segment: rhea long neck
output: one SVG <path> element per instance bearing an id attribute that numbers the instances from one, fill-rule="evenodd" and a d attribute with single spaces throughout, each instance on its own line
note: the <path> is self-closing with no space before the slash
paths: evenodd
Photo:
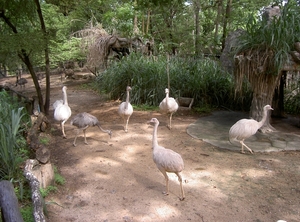
<path id="1" fill-rule="evenodd" d="M 157 132 L 158 126 L 157 122 L 154 126 L 153 130 L 153 134 L 152 143 L 153 148 L 158 146 L 157 137 Z"/>
<path id="2" fill-rule="evenodd" d="M 63 101 L 64 105 L 68 105 L 67 95 L 66 90 L 65 88 L 63 91 Z"/>
<path id="3" fill-rule="evenodd" d="M 166 95 L 165 99 L 166 97 L 166 103 L 168 106 L 169 100 L 169 92 L 167 92 Z"/>
<path id="4" fill-rule="evenodd" d="M 127 90 L 126 95 L 127 93 L 126 98 L 126 102 L 125 109 L 129 108 L 128 107 L 129 99 L 129 90 Z"/>
<path id="5" fill-rule="evenodd" d="M 261 121 L 258 122 L 259 128 L 263 126 L 267 118 L 267 114 L 268 110 L 266 109 L 263 110 L 263 115 Z"/>

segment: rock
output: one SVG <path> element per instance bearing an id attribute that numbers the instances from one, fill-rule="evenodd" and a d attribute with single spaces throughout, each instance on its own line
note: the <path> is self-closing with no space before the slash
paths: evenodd
<path id="1" fill-rule="evenodd" d="M 54 169 L 51 163 L 48 162 L 47 164 L 40 164 L 36 159 L 32 168 L 31 172 L 36 178 L 39 182 L 40 188 L 44 188 L 44 189 L 48 186 L 53 184 L 54 180 Z"/>
<path id="2" fill-rule="evenodd" d="M 296 51 L 294 51 L 290 52 L 290 53 L 293 59 L 296 63 L 300 63 L 300 53 Z"/>
<path id="3" fill-rule="evenodd" d="M 44 147 L 41 147 L 37 149 L 36 152 L 36 159 L 41 163 L 46 164 L 50 159 L 50 150 L 48 148 Z"/>
<path id="4" fill-rule="evenodd" d="M 194 101 L 194 98 L 183 97 L 179 97 L 177 100 L 178 105 L 182 107 L 186 107 L 190 109 L 191 109 L 192 106 Z"/>

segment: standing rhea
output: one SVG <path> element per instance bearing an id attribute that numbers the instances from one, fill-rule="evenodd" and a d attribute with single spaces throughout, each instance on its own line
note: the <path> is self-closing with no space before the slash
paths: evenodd
<path id="1" fill-rule="evenodd" d="M 161 103 L 160 102 L 159 108 L 162 113 L 167 113 L 165 114 L 170 115 L 168 120 L 167 118 L 167 120 L 169 123 L 168 128 L 171 129 L 171 124 L 173 112 L 174 114 L 178 109 L 178 104 L 174 98 L 170 97 L 169 96 L 169 89 L 167 88 L 166 87 L 165 92 L 166 96 Z"/>
<path id="2" fill-rule="evenodd" d="M 244 145 L 253 155 L 253 151 L 244 143 L 244 140 L 255 134 L 259 128 L 260 129 L 263 126 L 267 118 L 268 111 L 274 109 L 269 105 L 267 105 L 263 107 L 263 115 L 261 121 L 257 121 L 253 119 L 242 119 L 238 121 L 230 128 L 229 133 L 229 139 L 230 143 L 233 140 L 238 140 L 242 146 L 241 148 L 241 152 L 244 153 Z"/>
<path id="3" fill-rule="evenodd" d="M 108 133 L 108 134 L 110 137 L 110 139 L 112 134 L 111 130 L 105 130 L 101 127 L 100 123 L 96 117 L 88 113 L 84 112 L 82 113 L 80 113 L 73 117 L 70 123 L 78 128 L 77 133 L 74 140 L 73 145 L 76 146 L 76 140 L 78 136 L 80 130 L 83 130 L 84 136 L 84 143 L 87 144 L 88 144 L 86 138 L 86 129 L 91 126 L 98 126 L 99 129 L 103 132 Z"/>
<path id="4" fill-rule="evenodd" d="M 68 105 L 67 94 L 66 89 L 67 91 L 67 87 L 65 86 L 64 85 L 62 89 L 63 95 L 63 100 L 58 100 L 53 104 L 54 112 L 54 119 L 58 121 L 60 121 L 61 129 L 62 127 L 63 138 L 66 138 L 66 135 L 64 129 L 64 125 L 71 115 L 71 110 L 69 106 Z"/>
<path id="5" fill-rule="evenodd" d="M 19 78 L 18 74 L 16 77 L 17 77 L 16 83 L 15 87 L 16 86 L 20 85 L 21 90 L 23 88 L 25 88 L 25 83 L 26 85 L 27 81 L 25 78 Z"/>
<path id="6" fill-rule="evenodd" d="M 167 149 L 163 147 L 158 145 L 157 136 L 157 131 L 159 123 L 159 122 L 156 118 L 152 118 L 149 123 L 154 123 L 153 136 L 152 142 L 153 154 L 153 159 L 156 165 L 161 172 L 164 176 L 166 181 L 166 192 L 164 192 L 165 196 L 169 194 L 169 179 L 167 173 L 167 172 L 174 173 L 178 176 L 178 181 L 180 182 L 181 194 L 180 200 L 184 200 L 185 196 L 182 183 L 182 178 L 180 174 L 180 173 L 184 168 L 184 163 L 182 158 L 180 154 L 177 153 L 170 149 Z"/>
<path id="7" fill-rule="evenodd" d="M 125 132 L 128 132 L 128 125 L 130 117 L 131 116 L 133 112 L 133 108 L 129 101 L 129 92 L 131 89 L 131 87 L 129 86 L 127 86 L 126 91 L 126 101 L 121 103 L 118 110 L 119 115 L 121 116 L 124 122 L 124 128 Z"/>

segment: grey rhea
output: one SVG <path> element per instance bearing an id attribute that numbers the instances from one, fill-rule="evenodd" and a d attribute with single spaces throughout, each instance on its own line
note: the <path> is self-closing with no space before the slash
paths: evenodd
<path id="1" fill-rule="evenodd" d="M 71 110 L 68 104 L 67 93 L 67 87 L 65 86 L 62 87 L 63 96 L 63 100 L 58 100 L 53 104 L 54 112 L 54 118 L 56 121 L 60 121 L 60 123 L 63 135 L 63 138 L 66 138 L 64 127 L 65 122 L 70 118 L 71 114 Z"/>
<path id="2" fill-rule="evenodd" d="M 158 146 L 157 135 L 157 130 L 159 125 L 159 121 L 155 118 L 153 118 L 149 121 L 154 124 L 153 135 L 152 143 L 153 153 L 153 160 L 158 168 L 164 176 L 165 177 L 166 185 L 166 192 L 164 192 L 165 196 L 169 194 L 169 179 L 167 173 L 167 172 L 171 173 L 175 173 L 177 175 L 179 183 L 180 183 L 181 195 L 180 200 L 184 200 L 185 199 L 184 188 L 183 190 L 182 179 L 180 173 L 184 168 L 184 163 L 182 158 L 180 154 L 177 153 L 170 149 L 167 149 L 159 145 Z"/>
<path id="3" fill-rule="evenodd" d="M 28 81 L 24 78 L 19 78 L 17 75 L 16 86 L 20 85 L 20 88 L 24 88 L 23 87 L 25 88 L 25 84 L 26 85 Z"/>
<path id="4" fill-rule="evenodd" d="M 244 140 L 250 137 L 256 133 L 258 129 L 260 129 L 264 124 L 267 118 L 268 112 L 269 110 L 273 110 L 273 108 L 269 105 L 267 105 L 263 107 L 263 115 L 261 121 L 257 121 L 253 119 L 242 119 L 238 121 L 230 128 L 229 133 L 229 141 L 231 142 L 235 140 L 239 141 L 242 147 L 241 148 L 241 152 L 244 153 L 244 147 L 246 147 L 253 155 L 253 151 L 244 143 Z"/>
<path id="5" fill-rule="evenodd" d="M 78 128 L 77 133 L 74 140 L 73 145 L 76 146 L 76 140 L 78 136 L 80 130 L 83 130 L 84 136 L 84 143 L 87 144 L 88 144 L 86 138 L 86 129 L 91 126 L 96 126 L 103 132 L 108 133 L 108 134 L 110 137 L 110 139 L 112 134 L 111 130 L 104 130 L 101 126 L 99 120 L 94 116 L 88 113 L 84 112 L 78 114 L 73 117 L 70 123 Z"/>
<path id="6" fill-rule="evenodd" d="M 118 109 L 118 113 L 122 118 L 124 122 L 124 128 L 125 132 L 128 132 L 128 126 L 129 120 L 133 112 L 133 108 L 129 101 L 129 92 L 131 91 L 131 87 L 129 86 L 127 86 L 126 89 L 126 101 L 121 103 Z"/>
<path id="7" fill-rule="evenodd" d="M 172 115 L 178 110 L 178 104 L 174 98 L 170 97 L 169 96 L 169 89 L 167 88 L 166 87 L 165 92 L 166 96 L 160 104 L 159 107 L 161 113 L 169 115 L 167 121 L 169 122 L 168 127 L 170 129 L 172 128 L 171 123 L 172 119 Z"/>

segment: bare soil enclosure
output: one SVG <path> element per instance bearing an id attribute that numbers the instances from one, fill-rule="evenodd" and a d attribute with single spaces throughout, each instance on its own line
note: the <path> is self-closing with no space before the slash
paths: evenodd
<path id="1" fill-rule="evenodd" d="M 87 129 L 87 138 L 89 145 L 84 145 L 83 132 L 78 135 L 76 148 L 72 145 L 75 134 L 75 127 L 71 126 L 69 120 L 65 126 L 67 139 L 63 139 L 59 124 L 53 120 L 53 109 L 49 118 L 52 123 L 52 133 L 41 135 L 51 138 L 51 160 L 66 180 L 65 186 L 59 186 L 57 192 L 50 195 L 45 200 L 47 208 L 49 221 L 54 222 L 77 221 L 102 222 L 124 221 L 128 222 L 139 221 L 147 222 L 151 221 L 200 221 L 204 222 L 219 221 L 237 221 L 274 222 L 278 220 L 284 220 L 290 222 L 300 221 L 300 152 L 295 151 L 246 154 L 220 149 L 202 141 L 191 137 L 186 132 L 187 126 L 197 120 L 200 116 L 187 111 L 178 111 L 174 116 L 172 123 L 172 131 L 167 128 L 166 117 L 157 112 L 139 111 L 134 111 L 129 123 L 128 133 L 124 133 L 122 120 L 116 112 L 120 101 L 107 101 L 91 90 L 87 90 L 79 86 L 84 80 L 60 81 L 59 76 L 51 76 L 51 104 L 56 100 L 62 98 L 61 86 L 66 85 L 68 89 L 68 100 L 73 116 L 80 112 L 87 112 L 97 117 L 101 121 L 103 129 L 111 129 L 113 133 L 111 138 L 96 127 Z M 165 189 L 165 179 L 152 160 L 152 137 L 153 127 L 147 123 L 152 117 L 156 117 L 160 122 L 158 129 L 158 143 L 181 154 L 184 160 L 185 168 L 182 173 L 186 198 L 183 202 L 179 200 L 180 190 L 179 183 L 175 174 L 169 174 L 170 180 L 170 194 L 165 197 L 162 193 Z M 29 94 L 35 91 L 30 81 L 24 90 L 24 94 Z"/>

